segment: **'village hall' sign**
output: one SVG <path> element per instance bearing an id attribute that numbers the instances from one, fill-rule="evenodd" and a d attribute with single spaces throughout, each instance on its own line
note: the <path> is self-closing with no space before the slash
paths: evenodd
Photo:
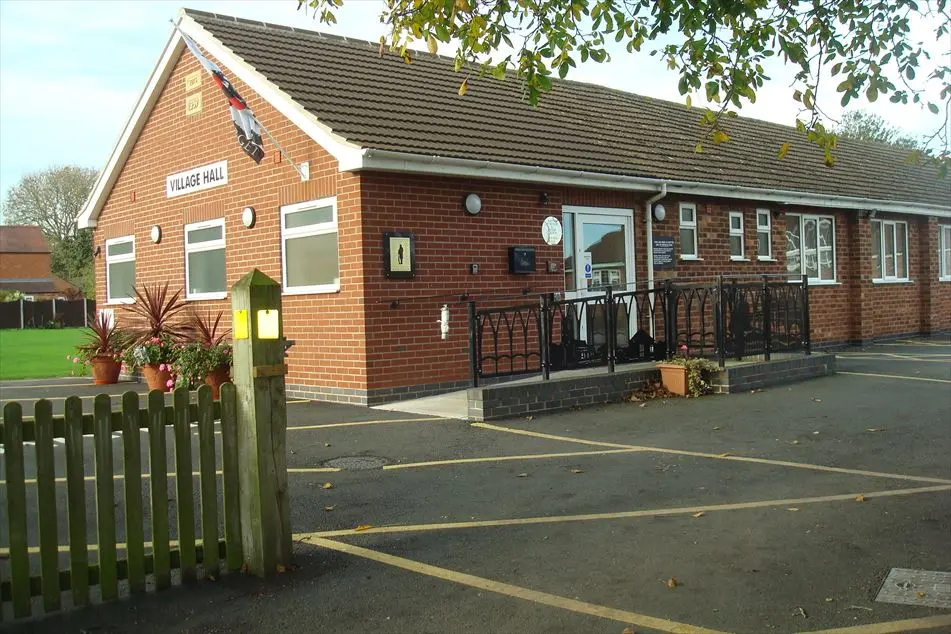
<path id="1" fill-rule="evenodd" d="M 198 167 L 166 177 L 166 193 L 168 198 L 189 194 L 227 184 L 228 180 L 228 169 L 227 160 Z"/>

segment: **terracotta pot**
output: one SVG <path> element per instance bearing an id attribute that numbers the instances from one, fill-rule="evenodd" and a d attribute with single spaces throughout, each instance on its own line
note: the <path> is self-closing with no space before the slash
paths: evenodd
<path id="1" fill-rule="evenodd" d="M 204 382 L 211 387 L 213 400 L 220 400 L 220 389 L 221 385 L 230 381 L 230 366 L 226 365 L 222 365 L 217 368 L 207 375 Z"/>
<path id="2" fill-rule="evenodd" d="M 115 360 L 112 356 L 104 355 L 99 355 L 91 359 L 91 370 L 95 385 L 116 384 L 119 379 L 121 368 L 121 362 Z"/>
<path id="3" fill-rule="evenodd" d="M 165 392 L 171 391 L 167 384 L 172 377 L 168 370 L 160 370 L 158 364 L 147 364 L 142 367 L 142 371 L 150 391 L 153 390 L 159 390 Z"/>
<path id="4" fill-rule="evenodd" d="M 687 396 L 687 367 L 682 365 L 669 363 L 659 363 L 656 367 L 660 370 L 661 374 L 662 384 L 671 393 L 682 396 Z"/>

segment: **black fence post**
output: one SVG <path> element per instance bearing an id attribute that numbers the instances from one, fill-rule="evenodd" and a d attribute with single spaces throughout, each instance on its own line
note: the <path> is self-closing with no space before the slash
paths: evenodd
<path id="1" fill-rule="evenodd" d="M 541 294 L 539 298 L 540 305 L 539 310 L 539 332 L 540 362 L 543 380 L 547 381 L 550 377 L 550 364 L 551 334 L 549 330 L 549 306 L 547 294 Z"/>
<path id="2" fill-rule="evenodd" d="M 806 356 L 811 355 L 811 335 L 809 309 L 809 291 L 808 276 L 804 274 L 802 277 L 802 342 Z"/>
<path id="3" fill-rule="evenodd" d="M 604 308 L 605 314 L 605 328 L 607 351 L 608 373 L 615 373 L 616 334 L 614 326 L 615 319 L 614 310 L 614 301 L 612 288 L 610 284 L 605 288 L 605 304 Z"/>
<path id="4" fill-rule="evenodd" d="M 477 329 L 476 306 L 474 301 L 468 301 L 468 324 L 469 346 L 469 354 L 471 381 L 473 389 L 479 386 L 479 356 L 480 352 L 477 346 Z"/>
<path id="5" fill-rule="evenodd" d="M 715 303 L 715 334 L 718 366 L 721 368 L 725 367 L 726 350 L 725 345 L 726 338 L 725 334 L 726 328 L 725 323 L 724 294 L 723 279 L 722 275 L 717 275 L 716 280 Z"/>
<path id="6" fill-rule="evenodd" d="M 664 308 L 664 333 L 666 350 L 665 353 L 665 359 L 669 359 L 675 354 L 676 348 L 676 301 L 673 290 L 671 280 L 668 279 L 664 281 L 663 296 Z"/>
<path id="7" fill-rule="evenodd" d="M 771 290 L 769 283 L 768 276 L 764 273 L 763 278 L 763 334 L 764 356 L 765 361 L 770 361 L 771 357 L 771 342 L 772 320 L 772 313 Z"/>

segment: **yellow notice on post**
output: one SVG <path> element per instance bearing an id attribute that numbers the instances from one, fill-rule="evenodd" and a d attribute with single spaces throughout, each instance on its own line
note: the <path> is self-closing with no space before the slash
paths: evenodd
<path id="1" fill-rule="evenodd" d="M 280 327 L 279 312 L 277 309 L 265 309 L 257 311 L 257 337 L 260 339 L 278 339 Z"/>
<path id="2" fill-rule="evenodd" d="M 244 309 L 234 310 L 233 327 L 234 338 L 240 340 L 244 340 L 249 338 L 249 332 L 248 311 Z"/>

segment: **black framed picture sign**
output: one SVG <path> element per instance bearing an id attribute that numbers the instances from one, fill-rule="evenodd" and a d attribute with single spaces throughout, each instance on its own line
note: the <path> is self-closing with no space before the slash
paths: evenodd
<path id="1" fill-rule="evenodd" d="M 389 278 L 414 278 L 416 273 L 415 235 L 407 232 L 385 232 L 384 237 L 384 268 L 385 276 Z"/>

